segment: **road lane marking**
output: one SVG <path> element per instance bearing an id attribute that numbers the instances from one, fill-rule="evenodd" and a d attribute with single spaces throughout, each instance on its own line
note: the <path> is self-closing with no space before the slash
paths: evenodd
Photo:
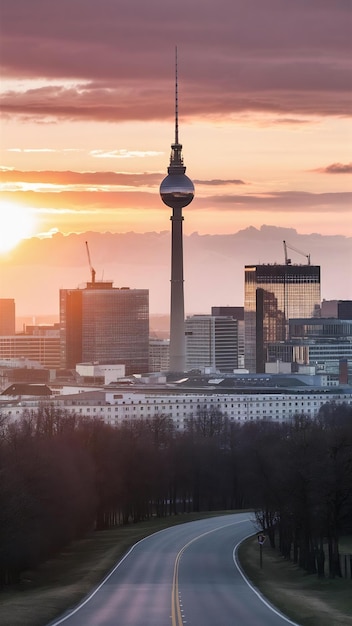
<path id="1" fill-rule="evenodd" d="M 186 546 L 177 554 L 175 561 L 173 576 L 172 591 L 172 605 L 171 610 L 172 626 L 182 626 L 183 622 L 181 613 L 179 592 L 178 585 L 178 575 L 179 563 L 182 553 Z"/>
<path id="2" fill-rule="evenodd" d="M 173 577 L 171 601 L 171 612 L 172 626 L 183 626 L 184 622 L 181 614 L 181 606 L 183 606 L 181 600 L 181 594 L 179 591 L 179 583 L 178 579 L 179 571 L 179 566 L 182 555 L 189 546 L 205 536 L 227 527 L 245 523 L 243 522 L 253 521 L 249 518 L 236 522 L 231 522 L 202 533 L 189 541 L 182 547 L 176 556 Z M 183 609 L 182 613 L 184 613 Z"/>

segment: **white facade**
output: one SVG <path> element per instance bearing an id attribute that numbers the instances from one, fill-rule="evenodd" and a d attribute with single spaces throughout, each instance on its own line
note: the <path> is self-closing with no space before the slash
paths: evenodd
<path id="1" fill-rule="evenodd" d="M 100 419 L 109 425 L 118 425 L 127 420 L 152 418 L 161 415 L 170 417 L 178 429 L 182 430 L 189 418 L 196 417 L 199 411 L 220 412 L 232 422 L 243 423 L 247 421 L 283 421 L 292 419 L 297 413 L 314 417 L 325 403 L 346 404 L 352 407 L 352 389 L 348 387 L 347 391 L 325 389 L 285 392 L 275 390 L 263 392 L 228 393 L 177 391 L 170 390 L 128 391 L 116 388 L 111 390 L 91 391 L 53 397 L 49 399 L 34 399 L 16 398 L 0 400 L 0 414 L 6 415 L 11 419 L 19 418 L 25 410 L 49 405 L 80 415 Z"/>

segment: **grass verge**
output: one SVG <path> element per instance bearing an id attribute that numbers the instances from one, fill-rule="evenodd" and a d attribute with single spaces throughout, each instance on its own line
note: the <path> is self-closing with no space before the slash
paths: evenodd
<path id="1" fill-rule="evenodd" d="M 276 550 L 271 549 L 268 542 L 264 543 L 263 550 L 262 568 L 260 568 L 260 557 L 257 536 L 248 539 L 241 544 L 238 555 L 242 568 L 255 587 L 276 607 L 292 620 L 301 626 L 352 626 L 352 579 L 320 579 L 315 575 L 308 575 L 296 565 L 282 558 Z"/>
<path id="2" fill-rule="evenodd" d="M 189 514 L 163 520 L 155 519 L 141 523 L 104 531 L 92 533 L 84 539 L 74 543 L 56 558 L 48 561 L 36 570 L 26 572 L 20 585 L 10 587 L 0 590 L 0 624 L 8 626 L 44 626 L 67 609 L 74 606 L 89 593 L 92 588 L 99 583 L 131 546 L 142 538 L 169 526 L 221 514 L 218 512 L 209 514 Z M 263 568 L 259 568 L 259 550 L 256 536 L 245 541 L 240 547 L 239 556 L 242 567 L 255 586 L 278 608 L 301 626 L 352 626 L 352 580 L 327 580 L 319 581 L 316 576 L 308 576 L 291 563 L 285 561 L 265 543 L 263 547 Z"/>

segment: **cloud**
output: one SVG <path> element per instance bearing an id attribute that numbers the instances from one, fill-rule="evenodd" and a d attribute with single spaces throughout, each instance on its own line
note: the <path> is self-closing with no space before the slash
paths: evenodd
<path id="1" fill-rule="evenodd" d="M 58 233 L 60 231 L 56 228 L 52 228 L 47 231 L 43 232 L 40 232 L 36 234 L 36 238 L 41 239 L 50 239 Z"/>
<path id="2" fill-rule="evenodd" d="M 193 183 L 206 186 L 213 186 L 234 185 L 243 185 L 248 184 L 243 181 L 239 179 L 227 179 L 223 180 L 221 179 L 199 180 L 195 179 Z"/>
<path id="3" fill-rule="evenodd" d="M 88 190 L 84 189 L 79 191 L 59 191 L 47 192 L 49 191 L 36 192 L 31 190 L 25 191 L 20 190 L 11 192 L 5 191 L 0 194 L 0 199 L 9 202 L 24 204 L 33 207 L 39 210 L 49 211 L 53 209 L 57 209 L 61 211 L 76 210 L 82 211 L 89 210 L 110 209 L 115 211 L 128 209 L 130 211 L 152 208 L 165 210 L 165 207 L 158 196 L 158 192 L 149 193 L 145 191 L 125 191 L 123 190 L 117 191 Z"/>
<path id="4" fill-rule="evenodd" d="M 96 172 L 92 171 L 85 172 L 65 171 L 20 171 L 12 169 L 2 169 L 0 172 L 0 185 L 11 184 L 15 185 L 30 184 L 64 186 L 74 185 L 89 186 L 115 186 L 138 187 L 148 186 L 152 187 L 160 184 L 163 174 L 153 173 L 132 173 L 105 171 L 100 171 Z"/>
<path id="5" fill-rule="evenodd" d="M 290 118 L 282 117 L 284 118 L 279 118 L 271 120 L 271 124 L 278 125 L 288 125 L 286 126 L 299 125 L 310 124 L 312 120 L 300 118 Z"/>
<path id="6" fill-rule="evenodd" d="M 122 98 L 117 86 L 112 83 L 108 92 L 95 83 L 90 85 L 88 90 L 82 93 L 72 89 L 58 88 L 53 86 L 21 93 L 14 91 L 3 94 L 0 99 L 1 108 L 4 117 L 20 117 L 40 123 L 52 122 L 58 119 L 109 122 L 169 120 L 172 114 L 172 103 L 170 99 L 170 81 L 158 90 L 157 85 L 149 88 L 150 92 L 146 98 L 145 91 L 148 86 L 137 83 L 128 85 L 128 91 Z M 186 87 L 187 93 L 183 99 L 182 118 L 191 120 L 201 117 L 217 120 L 227 118 L 242 112 L 273 113 L 286 115 L 301 115 L 310 116 L 325 115 L 344 116 L 352 114 L 352 106 L 349 90 L 321 85 L 320 89 L 311 89 L 309 78 L 301 84 L 284 89 L 281 85 L 279 76 L 275 85 L 270 86 L 270 79 L 260 90 L 260 85 L 256 86 L 255 77 L 248 86 L 236 87 L 229 77 L 224 84 L 214 75 L 202 84 L 198 81 L 197 92 L 192 91 L 192 86 Z M 323 65 L 315 68 L 317 73 L 324 75 L 327 70 Z M 348 84 L 349 77 L 345 76 L 341 81 L 344 85 Z M 288 68 L 282 67 L 280 71 L 283 77 Z M 272 124 L 278 124 L 277 118 Z M 221 98 L 217 95 L 221 91 Z"/>
<path id="7" fill-rule="evenodd" d="M 158 190 L 152 188 L 150 192 L 139 188 L 102 190 L 98 188 L 83 188 L 79 190 L 53 191 L 44 190 L 40 192 L 29 190 L 3 191 L 0 195 L 0 199 L 10 202 L 19 203 L 34 207 L 39 211 L 49 212 L 55 210 L 62 212 L 72 211 L 84 213 L 93 211 L 97 213 L 101 210 L 124 211 L 139 211 L 144 210 L 165 211 L 165 207 L 159 197 Z M 313 213 L 324 213 L 334 211 L 336 214 L 350 212 L 352 200 L 352 193 L 345 192 L 327 193 L 316 193 L 289 191 L 284 192 L 271 191 L 259 194 L 226 194 L 211 196 L 204 198 L 195 196 L 189 211 L 208 210 L 219 212 L 238 212 L 236 211 L 274 213 L 289 212 L 295 215 L 308 212 Z"/>
<path id="8" fill-rule="evenodd" d="M 8 148 L 7 150 L 8 152 L 27 153 L 51 153 L 55 152 L 55 150 L 50 148 L 33 148 L 29 149 L 15 148 Z"/>
<path id="9" fill-rule="evenodd" d="M 215 205 L 218 212 L 222 208 L 225 210 L 232 210 L 239 209 L 251 211 L 262 211 L 279 212 L 285 210 L 289 210 L 295 213 L 308 212 L 325 212 L 333 210 L 337 212 L 350 212 L 350 208 L 352 203 L 352 193 L 347 192 L 313 193 L 301 191 L 293 191 L 279 192 L 273 191 L 259 194 L 227 195 L 207 197 L 206 199 L 198 199 L 199 209 L 206 204 Z"/>
<path id="10" fill-rule="evenodd" d="M 325 167 L 316 169 L 315 171 L 322 173 L 333 174 L 348 174 L 352 173 L 352 163 L 343 164 L 339 163 L 334 163 Z"/>
<path id="11" fill-rule="evenodd" d="M 173 42 L 178 42 L 180 86 L 182 98 L 182 115 L 191 118 L 202 116 L 218 118 L 246 111 L 269 112 L 286 119 L 286 123 L 298 123 L 294 116 L 351 115 L 350 81 L 351 61 L 350 4 L 345 0 L 327 0 L 284 2 L 277 0 L 219 0 L 215 3 L 202 0 L 180 0 L 176 3 L 154 0 L 144 3 L 137 0 L 121 3 L 104 0 L 62 0 L 58 3 L 46 3 L 41 0 L 27 0 L 2 0 L 2 63 L 4 79 L 18 82 L 19 88 L 7 89 L 2 98 L 3 115 L 24 117 L 40 122 L 57 119 L 118 121 L 167 119 L 173 114 L 170 93 L 173 80 Z"/>
<path id="12" fill-rule="evenodd" d="M 97 275 L 113 280 L 115 287 L 124 286 L 148 288 L 150 293 L 150 309 L 152 313 L 168 312 L 170 305 L 170 234 L 168 230 L 160 233 L 152 232 L 141 234 L 130 232 L 112 234 L 92 232 L 64 236 L 58 233 L 41 239 L 37 237 L 27 240 L 17 247 L 8 259 L 0 259 L 3 297 L 16 298 L 16 315 L 41 315 L 46 312 L 58 316 L 59 300 L 58 295 L 61 288 L 73 288 L 90 278 L 85 242 L 89 239 L 89 245 Z M 291 228 L 268 226 L 259 229 L 251 227 L 239 231 L 235 224 L 233 230 L 225 235 L 200 235 L 196 233 L 184 237 L 185 267 L 185 292 L 186 314 L 209 313 L 214 304 L 243 305 L 244 265 L 259 263 L 284 263 L 283 239 L 299 249 L 310 253 L 312 263 L 321 266 L 324 299 L 352 299 L 352 283 L 342 276 L 341 268 L 349 267 L 351 259 L 352 237 L 340 236 L 304 235 Z M 292 252 L 292 263 L 306 263 L 305 258 Z M 204 275 L 212 289 L 204 289 Z"/>
<path id="13" fill-rule="evenodd" d="M 78 148 L 74 148 L 60 149 L 61 150 L 50 148 L 7 148 L 7 152 L 13 152 L 25 154 L 28 153 L 53 153 L 74 152 L 78 152 L 82 151 L 82 150 Z"/>
<path id="14" fill-rule="evenodd" d="M 120 159 L 139 158 L 152 157 L 164 154 L 163 152 L 153 151 L 131 151 L 124 149 L 114 150 L 108 152 L 101 150 L 91 150 L 89 154 L 93 157 L 98 158 L 113 158 Z"/>

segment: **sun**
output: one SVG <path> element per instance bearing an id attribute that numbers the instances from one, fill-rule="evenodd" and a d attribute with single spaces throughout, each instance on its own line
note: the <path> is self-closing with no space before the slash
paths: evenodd
<path id="1" fill-rule="evenodd" d="M 29 237 L 34 234 L 36 223 L 31 208 L 17 204 L 1 201 L 0 204 L 0 254 L 6 253 L 12 249 L 24 239 Z"/>

